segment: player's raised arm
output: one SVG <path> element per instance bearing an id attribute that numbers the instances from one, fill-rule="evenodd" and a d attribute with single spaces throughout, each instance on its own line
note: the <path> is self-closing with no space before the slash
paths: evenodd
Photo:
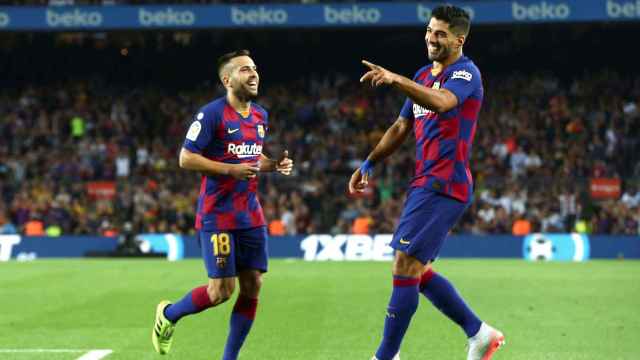
<path id="1" fill-rule="evenodd" d="M 382 160 L 390 155 L 400 147 L 412 130 L 412 121 L 400 116 L 395 122 L 385 133 L 374 149 L 369 155 L 366 160 L 353 174 L 349 183 L 349 193 L 363 192 L 368 183 L 368 179 L 376 163 Z"/>
<path id="2" fill-rule="evenodd" d="M 458 100 L 456 96 L 450 91 L 446 89 L 439 89 L 429 88 L 417 83 L 416 82 L 401 75 L 392 72 L 380 66 L 362 59 L 362 63 L 368 67 L 370 70 L 361 77 L 360 82 L 370 82 L 371 86 L 390 85 L 401 91 L 415 103 L 423 107 L 438 113 L 442 113 L 450 110 L 457 106 Z"/>

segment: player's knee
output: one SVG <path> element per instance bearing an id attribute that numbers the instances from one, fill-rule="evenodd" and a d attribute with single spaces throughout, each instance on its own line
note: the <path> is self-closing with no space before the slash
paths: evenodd
<path id="1" fill-rule="evenodd" d="M 244 273 L 240 275 L 240 290 L 242 294 L 247 296 L 251 298 L 257 298 L 263 282 L 262 278 L 262 274 L 256 271 L 257 272 L 250 272 Z"/>
<path id="2" fill-rule="evenodd" d="M 212 304 L 217 305 L 225 302 L 230 299 L 233 294 L 235 287 L 235 282 L 224 281 L 217 284 L 209 285 L 208 292 L 209 298 Z"/>
<path id="3" fill-rule="evenodd" d="M 401 251 L 397 251 L 396 254 L 393 266 L 393 274 L 399 276 L 415 277 L 419 277 L 423 274 L 424 265 L 417 259 Z"/>

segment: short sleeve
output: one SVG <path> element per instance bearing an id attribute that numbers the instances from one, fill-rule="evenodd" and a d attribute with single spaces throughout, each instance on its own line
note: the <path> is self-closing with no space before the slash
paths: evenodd
<path id="1" fill-rule="evenodd" d="M 201 110 L 195 116 L 187 132 L 183 146 L 186 149 L 194 153 L 202 153 L 211 142 L 213 140 L 214 132 L 216 125 L 216 120 L 213 114 L 205 112 Z"/>
<path id="2" fill-rule="evenodd" d="M 401 110 L 399 116 L 400 117 L 410 120 L 414 120 L 413 105 L 413 101 L 407 97 Z M 430 68 L 429 66 L 425 66 L 421 68 L 414 74 L 412 81 L 417 82 L 420 77 L 423 76 L 424 72 L 429 70 Z"/>
<path id="3" fill-rule="evenodd" d="M 463 66 L 452 71 L 449 75 L 446 81 L 442 87 L 452 92 L 458 98 L 458 104 L 462 103 L 478 89 L 481 87 L 481 77 L 479 72 L 475 66 Z"/>
<path id="4" fill-rule="evenodd" d="M 401 117 L 410 120 L 414 120 L 413 105 L 413 101 L 409 98 L 407 98 L 400 112 L 399 117 Z"/>

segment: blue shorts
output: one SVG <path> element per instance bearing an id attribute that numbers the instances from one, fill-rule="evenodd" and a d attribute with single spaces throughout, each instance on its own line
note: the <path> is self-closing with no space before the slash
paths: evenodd
<path id="1" fill-rule="evenodd" d="M 268 238 L 266 225 L 254 228 L 235 230 L 222 230 L 213 232 L 209 231 L 199 231 L 198 236 L 206 269 L 209 278 L 216 278 L 235 277 L 239 271 L 250 269 L 257 270 L 263 273 L 267 271 L 268 263 L 267 238 Z"/>
<path id="2" fill-rule="evenodd" d="M 397 228 L 390 245 L 393 249 L 401 251 L 418 259 L 424 264 L 435 260 L 449 232 L 460 218 L 470 203 L 464 203 L 442 194 L 423 188 L 411 188 L 408 193 L 404 208 Z"/>

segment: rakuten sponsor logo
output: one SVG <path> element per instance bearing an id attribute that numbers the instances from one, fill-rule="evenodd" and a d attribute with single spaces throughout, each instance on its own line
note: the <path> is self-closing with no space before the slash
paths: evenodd
<path id="1" fill-rule="evenodd" d="M 253 144 L 249 145 L 244 142 L 240 144 L 229 143 L 227 151 L 230 153 L 235 155 L 239 158 L 246 158 L 258 156 L 262 154 L 262 145 L 257 144 Z"/>
<path id="2" fill-rule="evenodd" d="M 266 8 L 263 5 L 256 8 L 254 7 L 249 8 L 231 7 L 231 21 L 237 25 L 243 25 L 247 24 L 252 25 L 258 25 L 285 24 L 288 20 L 288 14 L 284 9 L 274 8 L 276 9 Z"/>
<path id="3" fill-rule="evenodd" d="M 607 3 L 607 13 L 608 17 L 618 19 L 618 18 L 627 19 L 640 18 L 640 0 L 636 0 L 635 2 L 628 2 L 608 0 Z"/>
<path id="4" fill-rule="evenodd" d="M 51 27 L 64 27 L 62 28 L 70 27 L 97 27 L 101 26 L 103 22 L 103 18 L 102 14 L 96 11 L 83 11 L 77 8 L 72 11 L 56 11 L 48 9 L 46 12 L 46 18 L 47 24 Z"/>
<path id="5" fill-rule="evenodd" d="M 1 12 L 0 13 L 0 27 L 7 27 L 10 23 L 10 17 L 7 13 Z"/>
<path id="6" fill-rule="evenodd" d="M 431 15 L 433 8 L 419 4 L 418 4 L 416 9 L 417 11 L 417 16 L 420 22 L 427 23 L 430 21 Z M 471 20 L 473 20 L 475 16 L 475 11 L 472 7 L 466 6 L 461 7 L 469 14 Z"/>
<path id="7" fill-rule="evenodd" d="M 350 7 L 338 8 L 326 5 L 328 6 L 324 6 L 324 17 L 326 22 L 330 24 L 343 24 L 347 25 L 352 24 L 373 24 L 378 23 L 381 19 L 382 15 L 379 9 L 371 7 L 367 7 L 355 5 Z"/>
<path id="8" fill-rule="evenodd" d="M 571 7 L 566 3 L 548 3 L 545 1 L 538 3 L 531 3 L 521 4 L 517 2 L 512 2 L 512 14 L 514 19 L 523 21 L 530 20 L 536 21 L 541 20 L 563 20 L 568 18 L 571 13 Z"/>
<path id="9" fill-rule="evenodd" d="M 144 8 L 139 8 L 139 21 L 142 26 L 150 27 L 155 26 L 161 27 L 170 26 L 190 26 L 194 24 L 196 20 L 196 16 L 194 12 L 188 10 L 182 11 L 178 11 L 169 7 L 163 10 L 148 10 Z"/>

